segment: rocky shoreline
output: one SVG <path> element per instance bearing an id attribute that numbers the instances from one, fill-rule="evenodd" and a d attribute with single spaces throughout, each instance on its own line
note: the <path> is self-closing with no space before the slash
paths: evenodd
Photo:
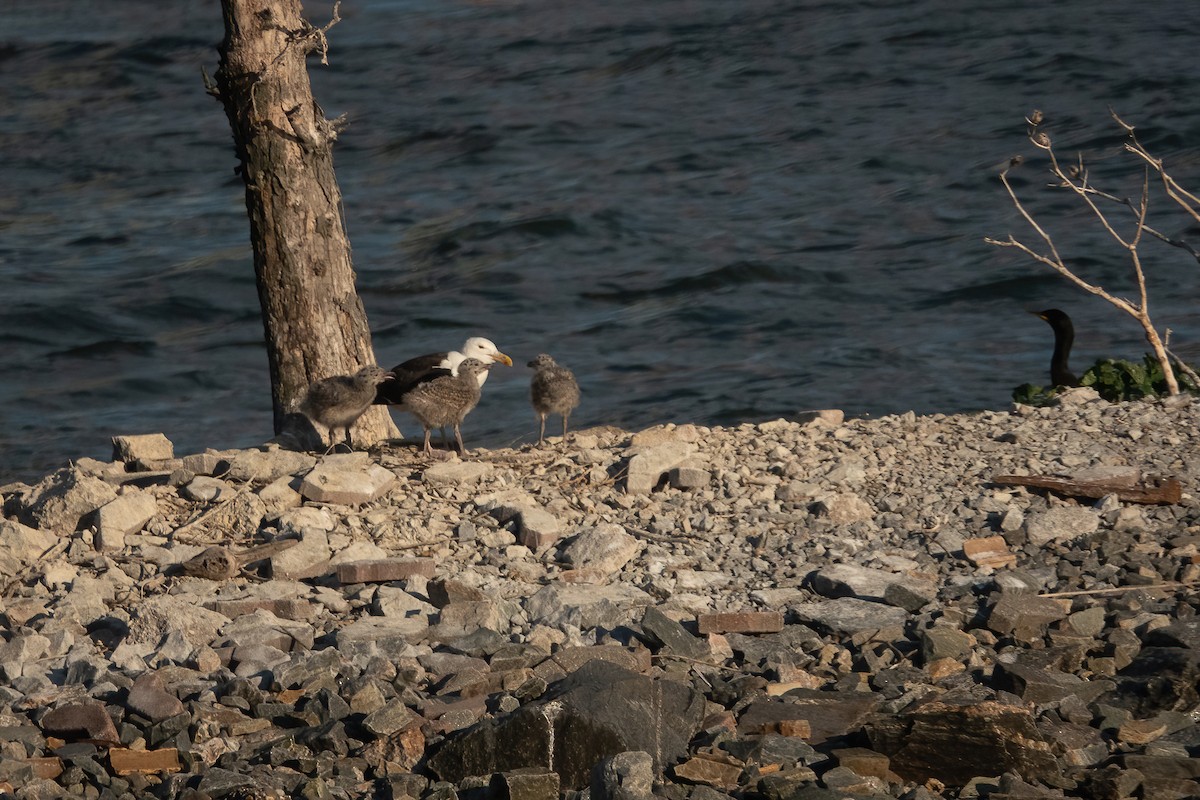
<path id="1" fill-rule="evenodd" d="M 1058 407 L 967 415 L 843 420 L 837 411 L 730 429 L 674 424 L 635 433 L 593 428 L 537 448 L 470 452 L 468 459 L 428 459 L 407 442 L 352 454 L 317 456 L 272 447 L 177 456 L 161 435 L 117 437 L 113 463 L 83 460 L 37 483 L 0 486 L 0 797 L 329 798 L 673 800 L 982 797 L 1182 798 L 1200 795 L 1200 490 L 1200 405 L 1189 398 L 1110 405 L 1086 389 L 1069 392 Z M 998 483 L 1001 476 L 1063 476 L 1112 488 L 1091 499 Z M 1120 499 L 1153 476 L 1179 480 L 1181 496 L 1156 505 Z"/>

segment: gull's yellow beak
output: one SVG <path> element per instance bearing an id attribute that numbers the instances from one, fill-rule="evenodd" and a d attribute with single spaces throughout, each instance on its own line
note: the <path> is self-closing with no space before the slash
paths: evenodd
<path id="1" fill-rule="evenodd" d="M 512 359 L 507 355 L 498 351 L 491 356 L 494 361 L 502 363 L 508 366 L 512 366 Z"/>

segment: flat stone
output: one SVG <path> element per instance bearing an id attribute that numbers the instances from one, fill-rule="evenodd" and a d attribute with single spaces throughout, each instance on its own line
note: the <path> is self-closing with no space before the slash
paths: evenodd
<path id="1" fill-rule="evenodd" d="M 1200 653 L 1200 618 L 1193 617 L 1189 619 L 1178 619 L 1164 626 L 1156 628 L 1148 632 L 1146 636 L 1146 646 L 1176 647 L 1187 648 Z"/>
<path id="2" fill-rule="evenodd" d="M 196 475 L 213 476 L 228 473 L 231 455 L 227 452 L 207 450 L 205 452 L 183 456 L 181 460 L 182 468 Z"/>
<path id="3" fill-rule="evenodd" d="M 230 499 L 236 491 L 229 483 L 223 480 L 206 475 L 198 475 L 179 488 L 180 494 L 187 499 L 196 502 L 218 502 Z"/>
<path id="4" fill-rule="evenodd" d="M 673 423 L 651 427 L 634 433 L 630 439 L 630 445 L 634 450 L 674 443 L 694 443 L 700 441 L 704 436 L 703 430 L 693 424 L 687 424 L 677 425 Z"/>
<path id="5" fill-rule="evenodd" d="M 936 581 L 910 577 L 905 577 L 897 581 L 889 584 L 884 590 L 883 601 L 888 604 L 905 610 L 911 613 L 915 613 L 927 605 L 936 601 L 938 592 L 938 585 Z"/>
<path id="6" fill-rule="evenodd" d="M 548 584 L 526 600 L 526 611 L 532 623 L 556 627 L 564 624 L 583 629 L 602 627 L 611 630 L 630 621 L 645 607 L 654 604 L 653 598 L 641 590 L 626 584 L 599 586 Z"/>
<path id="7" fill-rule="evenodd" d="M 820 568 L 812 573 L 809 578 L 814 591 L 827 598 L 856 597 L 861 599 L 882 600 L 888 587 L 897 581 L 899 577 L 894 573 L 848 564 L 835 564 Z"/>
<path id="8" fill-rule="evenodd" d="M 531 550 L 538 551 L 558 541 L 562 534 L 562 526 L 560 520 L 554 515 L 540 507 L 532 506 L 521 509 L 518 519 L 518 538 L 520 543 Z"/>
<path id="9" fill-rule="evenodd" d="M 1084 696 L 1084 700 L 1090 700 L 1104 691 L 1105 685 L 1112 687 L 1111 682 L 1095 681 L 1088 682 L 1074 675 L 1054 670 L 1040 668 L 1020 663 L 1006 663 L 1002 661 L 997 663 L 993 673 L 997 687 L 1013 693 L 1030 703 L 1038 705 L 1059 701 L 1069 696 L 1090 690 L 1091 697 Z"/>
<path id="10" fill-rule="evenodd" d="M 925 629 L 920 632 L 922 659 L 927 664 L 945 658 L 959 659 L 969 654 L 976 641 L 974 637 L 967 633 L 957 629 L 945 626 L 936 626 L 932 628 Z"/>
<path id="11" fill-rule="evenodd" d="M 854 598 L 840 598 L 814 603 L 803 603 L 795 605 L 791 609 L 802 622 L 818 624 L 836 632 L 850 634 L 866 631 L 886 629 L 903 626 L 910 616 L 903 609 Z"/>
<path id="12" fill-rule="evenodd" d="M 864 723 L 879 705 L 881 698 L 870 692 L 831 692 L 816 690 L 795 689 L 780 699 L 756 700 L 747 706 L 738 721 L 738 731 L 744 735 L 756 735 L 780 730 L 780 723 L 790 720 L 802 720 L 808 723 L 811 735 L 806 740 L 811 744 L 818 745 L 830 739 L 845 736 L 861 730 Z"/>
<path id="13" fill-rule="evenodd" d="M 380 616 L 391 617 L 409 617 L 422 616 L 427 620 L 437 613 L 437 609 L 432 605 L 419 597 L 401 588 L 394 586 L 379 586 L 376 591 L 372 611 Z"/>
<path id="14" fill-rule="evenodd" d="M 552 660 L 566 675 L 574 672 L 593 660 L 602 660 L 633 672 L 644 673 L 650 669 L 651 661 L 649 652 L 643 648 L 634 648 L 614 646 L 578 646 L 562 648 L 553 654 Z"/>
<path id="15" fill-rule="evenodd" d="M 987 627 L 998 634 L 1012 634 L 1022 641 L 1028 641 L 1043 636 L 1049 624 L 1065 618 L 1069 609 L 1056 599 L 1024 594 L 1003 594 L 992 608 L 987 621 Z"/>
<path id="16" fill-rule="evenodd" d="M 478 602 L 487 599 L 487 593 L 479 587 L 457 580 L 445 578 L 436 578 L 428 582 L 426 586 L 427 595 L 431 604 L 438 608 L 441 608 L 456 602 Z"/>
<path id="17" fill-rule="evenodd" d="M 354 453 L 341 455 L 327 456 L 303 478 L 299 491 L 306 498 L 315 502 L 345 505 L 358 505 L 378 499 L 396 480 L 395 474 L 380 465 L 370 462 L 365 454 Z"/>
<path id="18" fill-rule="evenodd" d="M 365 664 L 371 656 L 380 655 L 394 659 L 414 655 L 416 651 L 408 640 L 419 636 L 428 628 L 423 620 L 370 617 L 363 617 L 358 620 L 338 630 L 336 635 L 337 649 L 344 657 L 356 663 Z"/>
<path id="19" fill-rule="evenodd" d="M 456 782 L 469 775 L 483 775 L 526 767 L 549 768 L 559 775 L 564 788 L 579 789 L 589 785 L 593 768 L 602 759 L 628 751 L 645 751 L 654 758 L 657 772 L 688 754 L 688 744 L 698 731 L 706 710 L 704 697 L 687 686 L 667 679 L 655 680 L 602 661 L 591 661 L 558 683 L 539 701 L 522 705 L 511 714 L 488 721 L 446 741 L 426 764 L 441 779 Z"/>
<path id="20" fill-rule="evenodd" d="M 496 598 L 477 601 L 461 601 L 450 603 L 442 607 L 438 615 L 436 629 L 431 631 L 429 635 L 442 641 L 455 639 L 468 635 L 474 631 L 485 630 L 507 633 L 512 626 L 513 621 L 520 618 L 520 606 L 512 601 Z"/>
<path id="21" fill-rule="evenodd" d="M 297 598 L 248 598 L 208 601 L 204 603 L 204 607 L 232 619 L 249 614 L 261 609 L 279 618 L 300 621 L 311 621 L 317 614 L 318 607 L 308 600 Z"/>
<path id="22" fill-rule="evenodd" d="M 1054 541 L 1070 541 L 1095 532 L 1099 526 L 1100 516 L 1092 509 L 1078 506 L 1060 506 L 1029 514 L 1025 520 L 1025 529 L 1029 544 L 1035 547 L 1042 547 Z"/>
<path id="23" fill-rule="evenodd" d="M 672 488 L 685 491 L 705 488 L 712 482 L 712 474 L 703 463 L 693 462 L 671 468 L 668 474 L 669 483 Z"/>
<path id="24" fill-rule="evenodd" d="M 835 749 L 832 754 L 838 765 L 849 769 L 858 775 L 874 777 L 887 781 L 890 775 L 890 759 L 885 755 L 866 748 L 858 747 Z"/>
<path id="25" fill-rule="evenodd" d="M 792 415 L 790 419 L 795 422 L 802 425 L 819 425 L 834 428 L 839 427 L 844 422 L 845 414 L 843 410 L 837 409 L 820 409 L 798 412 Z"/>
<path id="26" fill-rule="evenodd" d="M 493 465 L 485 462 L 453 460 L 436 463 L 425 469 L 422 475 L 422 480 L 430 485 L 439 486 L 467 486 L 475 484 L 484 478 L 490 476 L 494 471 Z"/>
<path id="27" fill-rule="evenodd" d="M 1117 733 L 1117 737 L 1120 742 L 1132 745 L 1145 745 L 1162 737 L 1169 732 L 1168 722 L 1161 717 L 1141 720 L 1131 719 L 1119 726 Z"/>
<path id="28" fill-rule="evenodd" d="M 146 599 L 132 607 L 127 643 L 144 643 L 157 647 L 169 633 L 179 633 L 194 650 L 215 640 L 219 629 L 229 621 L 228 617 L 204 608 L 198 598 L 176 595 L 165 595 Z"/>
<path id="29" fill-rule="evenodd" d="M 269 483 L 259 490 L 258 494 L 264 505 L 268 516 L 277 515 L 285 511 L 300 507 L 304 501 L 299 489 L 301 480 L 291 475 L 284 475 Z"/>
<path id="30" fill-rule="evenodd" d="M 242 450 L 228 451 L 228 466 L 225 476 L 228 480 L 238 483 L 270 483 L 284 476 L 292 476 L 311 469 L 317 464 L 317 458 L 308 453 L 278 448 L 270 448 L 261 450 Z M 365 457 L 366 454 L 356 454 Z"/>
<path id="31" fill-rule="evenodd" d="M 689 783 L 705 785 L 730 790 L 737 788 L 744 771 L 744 766 L 729 757 L 709 756 L 702 754 L 693 757 L 682 763 L 675 765 L 672 772 L 676 778 Z"/>
<path id="32" fill-rule="evenodd" d="M 388 702 L 382 707 L 366 715 L 362 722 L 363 727 L 377 736 L 389 736 L 423 722 L 423 718 L 412 711 L 400 699 L 395 699 Z"/>
<path id="33" fill-rule="evenodd" d="M 149 462 L 169 460 L 174 458 L 174 452 L 173 443 L 162 433 L 116 436 L 112 437 L 113 451 L 113 460 L 125 463 L 129 463 L 138 461 Z"/>
<path id="34" fill-rule="evenodd" d="M 1070 614 L 1067 618 L 1067 624 L 1072 631 L 1080 635 L 1094 638 L 1100 636 L 1104 632 L 1106 621 L 1106 609 L 1102 606 L 1095 606 Z"/>

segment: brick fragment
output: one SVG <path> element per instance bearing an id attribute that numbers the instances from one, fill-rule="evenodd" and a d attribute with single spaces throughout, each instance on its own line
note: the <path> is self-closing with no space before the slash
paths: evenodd
<path id="1" fill-rule="evenodd" d="M 435 559 L 425 558 L 399 559 L 398 558 L 344 563 L 337 566 L 337 577 L 340 583 L 344 585 L 357 583 L 386 582 L 396 581 L 415 576 L 434 577 L 436 565 Z"/>
<path id="2" fill-rule="evenodd" d="M 34 775 L 38 778 L 48 780 L 53 780 L 63 773 L 63 762 L 58 756 L 50 756 L 48 757 L 36 757 L 28 758 L 24 761 L 33 768 Z"/>
<path id="3" fill-rule="evenodd" d="M 978 567 L 989 567 L 995 569 L 1014 567 L 1017 561 L 1016 555 L 1010 552 L 1003 536 L 995 536 L 974 538 L 965 540 L 963 544 L 963 554 Z"/>
<path id="4" fill-rule="evenodd" d="M 713 633 L 741 633 L 748 634 L 780 632 L 784 624 L 783 613 L 772 611 L 756 612 L 712 613 L 702 614 L 697 617 L 698 632 L 702 635 Z"/>
<path id="5" fill-rule="evenodd" d="M 122 748 L 110 748 L 109 753 L 110 766 L 116 775 L 172 773 L 181 771 L 181 765 L 176 747 L 141 751 Z"/>

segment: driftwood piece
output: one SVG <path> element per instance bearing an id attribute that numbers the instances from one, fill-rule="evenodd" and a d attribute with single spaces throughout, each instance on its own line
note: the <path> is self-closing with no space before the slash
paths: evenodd
<path id="1" fill-rule="evenodd" d="M 1159 477 L 1137 478 L 1122 476 L 1089 479 L 1039 475 L 1024 476 L 1014 475 L 1003 475 L 992 478 L 993 483 L 1004 485 L 1018 485 L 1048 490 L 1066 496 L 1098 499 L 1110 494 L 1116 495 L 1121 501 L 1145 504 L 1173 504 L 1181 501 L 1182 487 L 1178 479 L 1170 477 Z"/>

